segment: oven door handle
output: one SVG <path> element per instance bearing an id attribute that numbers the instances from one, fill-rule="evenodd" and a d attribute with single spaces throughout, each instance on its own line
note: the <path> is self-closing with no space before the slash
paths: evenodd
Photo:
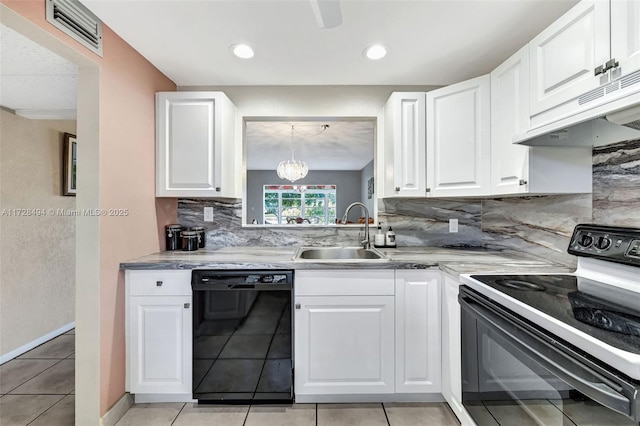
<path id="1" fill-rule="evenodd" d="M 621 393 L 623 388 L 577 360 L 571 358 L 558 349 L 499 314 L 481 306 L 472 306 L 477 303 L 474 299 L 464 295 L 460 299 L 462 309 L 473 312 L 476 317 L 487 323 L 509 338 L 512 342 L 530 357 L 579 391 L 602 404 L 625 415 L 630 416 L 632 403 L 630 399 Z M 580 370 L 596 378 L 601 382 L 594 382 L 580 375 L 580 372 L 574 370 Z M 517 328 L 515 333 L 507 328 Z M 542 353 L 546 349 L 547 354 Z M 505 327 L 506 324 L 512 327 Z"/>

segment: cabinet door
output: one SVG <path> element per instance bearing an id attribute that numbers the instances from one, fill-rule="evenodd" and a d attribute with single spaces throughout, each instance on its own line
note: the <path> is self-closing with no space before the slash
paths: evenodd
<path id="1" fill-rule="evenodd" d="M 486 195 L 490 194 L 490 76 L 486 75 L 427 93 L 427 186 L 428 196 L 436 197 L 457 196 Z"/>
<path id="2" fill-rule="evenodd" d="M 419 271 L 407 271 L 397 270 L 396 278 L 396 393 L 441 393 L 441 371 L 440 288 L 441 272 Z"/>
<path id="3" fill-rule="evenodd" d="M 342 394 L 394 393 L 394 296 L 309 296 L 295 298 L 295 391 L 297 395 Z"/>
<path id="4" fill-rule="evenodd" d="M 514 144 L 513 139 L 515 134 L 526 132 L 529 128 L 529 46 L 527 45 L 494 70 L 491 74 L 491 194 L 514 194 L 526 192 L 528 177 L 528 157 L 530 148 L 522 145 Z"/>
<path id="5" fill-rule="evenodd" d="M 221 133 L 217 126 L 222 124 L 215 118 L 221 116 L 221 102 L 217 93 L 203 92 L 165 92 L 156 94 L 156 135 L 157 141 L 156 152 L 157 158 L 156 195 L 160 197 L 191 196 L 219 196 L 221 191 L 221 141 L 215 138 Z"/>
<path id="6" fill-rule="evenodd" d="M 636 0 L 613 0 L 611 3 L 611 47 L 612 51 L 611 55 L 619 62 L 620 76 L 625 76 L 634 72 L 640 70 L 640 1 Z"/>
<path id="7" fill-rule="evenodd" d="M 384 177 L 393 183 L 392 191 L 387 191 L 394 196 L 405 197 L 424 197 L 426 184 L 425 158 L 425 92 L 413 92 L 409 93 L 399 92 L 392 94 L 385 106 L 385 150 L 393 159 L 393 164 Z"/>
<path id="8" fill-rule="evenodd" d="M 461 357 L 461 331 L 460 308 L 458 300 L 459 283 L 450 277 L 445 275 L 442 298 L 442 305 L 443 309 L 442 320 L 442 393 L 448 403 L 456 415 L 461 418 L 463 412 L 462 397 L 462 379 L 461 370 L 462 366 Z"/>
<path id="9" fill-rule="evenodd" d="M 191 296 L 136 296 L 130 298 L 129 308 L 129 334 L 128 338 L 130 349 L 129 370 L 129 391 L 133 393 L 154 394 L 191 394 L 192 374 L 192 331 Z"/>
<path id="10" fill-rule="evenodd" d="M 609 40 L 609 2 L 600 0 L 583 0 L 543 31 L 530 42 L 531 97 L 530 104 L 532 116 L 552 108 L 581 95 L 607 82 L 605 76 L 594 76 L 594 69 L 608 61 L 610 56 Z"/>

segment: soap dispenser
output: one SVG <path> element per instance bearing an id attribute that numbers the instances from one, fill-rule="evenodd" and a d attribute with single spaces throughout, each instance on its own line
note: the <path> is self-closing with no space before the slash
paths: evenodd
<path id="1" fill-rule="evenodd" d="M 383 234 L 381 224 L 379 221 L 377 229 L 377 233 L 374 238 L 374 247 L 384 247 L 385 245 L 385 234 Z"/>
<path id="2" fill-rule="evenodd" d="M 391 227 L 391 225 L 386 233 L 385 244 L 386 247 L 396 247 L 395 234 Z"/>

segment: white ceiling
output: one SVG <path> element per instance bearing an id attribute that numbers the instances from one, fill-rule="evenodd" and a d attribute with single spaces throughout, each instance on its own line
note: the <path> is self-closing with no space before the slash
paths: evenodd
<path id="1" fill-rule="evenodd" d="M 515 52 L 577 2 L 573 0 L 345 0 L 340 1 L 342 24 L 335 28 L 322 29 L 318 26 L 309 0 L 194 0 L 81 0 L 103 21 L 179 86 L 234 85 L 446 85 L 487 73 Z M 379 62 L 363 58 L 362 51 L 372 43 L 383 43 L 390 53 Z M 249 60 L 236 58 L 228 51 L 231 45 L 242 42 L 252 45 L 256 51 L 255 57 Z"/>
<path id="2" fill-rule="evenodd" d="M 272 85 L 446 85 L 487 73 L 575 4 L 579 0 L 340 0 L 342 24 L 335 28 L 320 29 L 309 0 L 136 0 L 81 0 L 103 21 L 179 86 Z M 0 24 L 0 104 L 32 118 L 74 118 L 76 105 L 76 66 Z M 296 158 L 307 161 L 312 169 L 327 169 L 323 162 L 328 160 L 336 170 L 359 170 L 373 158 L 373 123 L 330 122 L 331 128 L 324 134 L 310 139 L 296 134 Z M 273 169 L 278 162 L 290 157 L 290 123 L 249 122 L 247 126 L 249 165 L 251 169 Z M 383 43 L 389 52 L 386 58 L 375 62 L 365 59 L 361 52 L 372 43 Z M 238 59 L 230 53 L 229 46 L 240 42 L 250 43 L 256 50 L 256 56 L 249 60 Z M 305 134 L 308 123 L 297 123 L 295 127 Z"/>
<path id="3" fill-rule="evenodd" d="M 295 126 L 293 135 L 295 159 L 305 161 L 311 170 L 362 170 L 374 157 L 374 135 L 375 127 L 373 121 L 307 121 L 303 122 L 293 121 L 286 122 L 278 121 L 246 121 L 245 138 L 247 149 L 246 161 L 248 170 L 274 170 L 281 161 L 291 159 L 291 125 Z M 324 124 L 330 125 L 325 131 L 321 131 Z"/>
<path id="4" fill-rule="evenodd" d="M 77 67 L 71 63 L 38 44 L 0 23 L 0 106 L 14 110 L 17 114 L 32 118 L 76 119 L 76 99 Z"/>

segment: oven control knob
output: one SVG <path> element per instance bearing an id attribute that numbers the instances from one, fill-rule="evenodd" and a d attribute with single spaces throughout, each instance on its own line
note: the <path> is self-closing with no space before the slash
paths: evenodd
<path id="1" fill-rule="evenodd" d="M 586 247 L 590 247 L 593 242 L 593 237 L 592 237 L 589 235 L 584 234 L 580 239 L 578 242 L 579 245 L 586 248 Z"/>
<path id="2" fill-rule="evenodd" d="M 611 245 L 611 241 L 609 238 L 603 237 L 599 237 L 594 244 L 596 248 L 600 250 L 604 250 L 608 249 Z"/>

